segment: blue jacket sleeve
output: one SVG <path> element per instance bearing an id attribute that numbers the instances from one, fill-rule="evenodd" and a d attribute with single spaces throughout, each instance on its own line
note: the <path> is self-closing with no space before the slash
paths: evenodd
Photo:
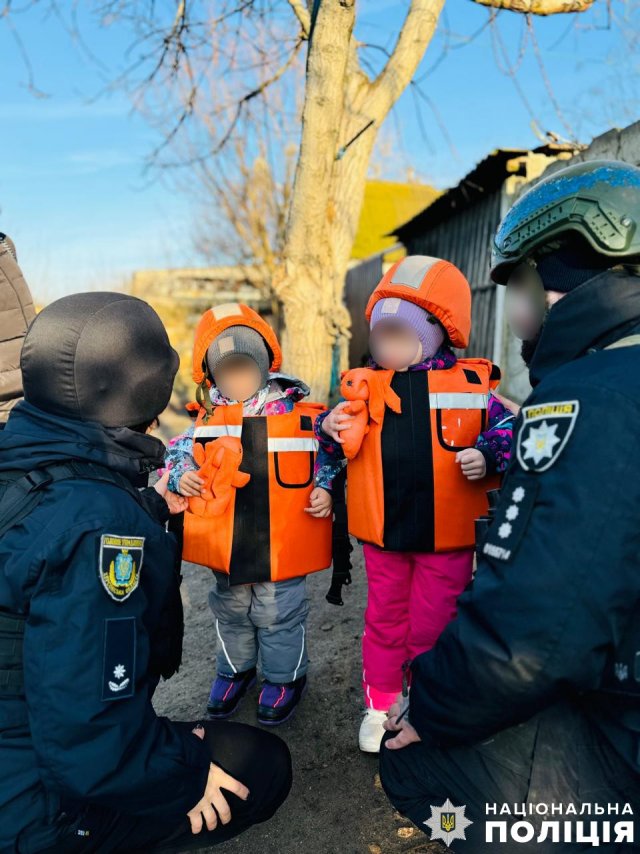
<path id="1" fill-rule="evenodd" d="M 330 410 L 328 410 L 318 416 L 314 424 L 314 430 L 319 447 L 314 470 L 314 479 L 315 485 L 331 491 L 334 479 L 346 463 L 341 446 L 326 435 L 322 429 L 322 425 Z"/>
<path id="2" fill-rule="evenodd" d="M 33 592 L 24 640 L 25 684 L 33 742 L 44 785 L 65 797 L 88 801 L 131 814 L 183 819 L 204 793 L 211 758 L 204 744 L 185 727 L 155 715 L 150 698 L 155 683 L 148 674 L 150 635 L 147 627 L 157 618 L 160 606 L 155 593 L 163 588 L 164 570 L 173 557 L 164 532 L 145 538 L 139 585 L 125 601 L 113 601 L 104 587 L 99 573 L 101 534 L 140 534 L 121 516 L 106 524 L 82 522 L 51 539 L 31 570 L 39 578 Z M 125 690 L 112 692 L 108 680 L 125 681 Z"/>
<path id="3" fill-rule="evenodd" d="M 510 462 L 513 433 L 515 418 L 514 414 L 508 409 L 494 396 L 490 394 L 488 408 L 488 423 L 487 430 L 480 434 L 475 445 L 476 449 L 480 450 L 487 463 L 487 471 L 492 474 L 505 472 Z"/>
<path id="4" fill-rule="evenodd" d="M 458 617 L 447 626 L 433 649 L 414 659 L 410 704 L 410 719 L 426 744 L 472 743 L 526 719 L 555 700 L 598 688 L 608 659 L 640 593 L 638 566 L 640 539 L 637 511 L 640 501 L 640 466 L 636 455 L 612 452 L 610 432 L 602 429 L 603 411 L 616 411 L 616 447 L 635 448 L 640 409 L 636 401 L 616 391 L 606 390 L 603 409 L 603 389 L 565 384 L 538 390 L 529 403 L 546 403 L 578 399 L 579 411 L 572 430 L 564 443 L 568 422 L 549 420 L 535 434 L 519 423 L 517 437 L 524 458 L 542 465 L 522 465 L 516 457 L 505 478 L 496 517 L 484 541 L 473 586 L 458 599 Z"/>
<path id="5" fill-rule="evenodd" d="M 188 471 L 197 471 L 198 467 L 192 455 L 192 448 L 194 428 L 190 427 L 185 432 L 174 438 L 168 443 L 167 450 L 165 457 L 165 464 L 169 471 L 168 488 L 175 493 L 179 493 L 179 485 L 181 477 Z"/>

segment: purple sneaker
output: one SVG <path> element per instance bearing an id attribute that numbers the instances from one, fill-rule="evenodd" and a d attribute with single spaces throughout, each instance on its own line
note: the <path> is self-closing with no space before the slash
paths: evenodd
<path id="1" fill-rule="evenodd" d="M 256 683 L 256 671 L 255 667 L 250 670 L 234 674 L 233 676 L 217 675 L 212 685 L 207 705 L 207 711 L 210 718 L 217 719 L 223 719 L 232 715 L 237 709 L 246 692 Z"/>
<path id="2" fill-rule="evenodd" d="M 264 679 L 259 697 L 258 712 L 258 722 L 264 725 L 271 726 L 278 725 L 288 720 L 293 714 L 304 692 L 306 685 L 306 674 L 291 683 L 276 684 Z"/>

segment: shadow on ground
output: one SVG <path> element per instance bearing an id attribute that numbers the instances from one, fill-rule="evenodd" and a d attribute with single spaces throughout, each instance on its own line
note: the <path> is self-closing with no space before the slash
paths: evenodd
<path id="1" fill-rule="evenodd" d="M 290 747 L 293 756 L 294 784 L 288 800 L 271 822 L 256 827 L 222 847 L 229 854 L 429 854 L 441 854 L 447 850 L 438 843 L 430 843 L 427 837 L 395 812 L 380 789 L 376 757 L 360 753 L 356 742 L 362 706 L 360 684 L 360 638 L 366 589 L 360 548 L 354 552 L 354 584 L 345 589 L 343 608 L 328 604 L 324 598 L 330 582 L 330 572 L 318 573 L 308 579 L 312 604 L 308 630 L 310 659 L 309 688 L 295 717 L 277 730 Z M 155 701 L 156 710 L 175 719 L 194 720 L 203 714 L 214 666 L 215 633 L 207 601 L 212 576 L 204 569 L 185 563 L 183 590 L 186 626 L 183 665 L 179 674 L 158 688 Z M 255 725 L 256 690 L 245 701 L 235 719 Z"/>

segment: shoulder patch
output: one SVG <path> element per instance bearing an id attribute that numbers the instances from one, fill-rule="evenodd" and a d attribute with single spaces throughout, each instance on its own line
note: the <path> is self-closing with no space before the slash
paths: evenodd
<path id="1" fill-rule="evenodd" d="M 138 588 L 142 566 L 145 538 L 131 535 L 123 535 L 103 534 L 100 539 L 100 546 L 98 564 L 98 569 L 101 582 L 108 595 L 117 602 L 123 602 Z"/>
<path id="2" fill-rule="evenodd" d="M 571 401 L 553 402 L 527 406 L 522 408 L 522 421 L 517 432 L 516 445 L 517 458 L 524 471 L 542 472 L 548 469 L 556 462 L 566 445 L 575 426 L 579 412 L 579 401 Z"/>
<path id="3" fill-rule="evenodd" d="M 125 618 L 109 618 L 104 621 L 104 647 L 102 689 L 102 701 L 108 701 L 128 698 L 134 695 L 136 654 L 136 621 L 134 616 Z"/>

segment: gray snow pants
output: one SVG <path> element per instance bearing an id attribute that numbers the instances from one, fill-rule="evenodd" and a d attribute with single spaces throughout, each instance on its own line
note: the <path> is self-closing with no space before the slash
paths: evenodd
<path id="1" fill-rule="evenodd" d="M 306 621 L 309 609 L 306 587 L 306 576 L 289 580 L 226 587 L 226 577 L 218 580 L 209 595 L 209 603 L 214 616 L 218 647 L 217 658 L 217 672 L 221 675 L 231 676 L 256 666 L 259 656 L 263 678 L 278 684 L 291 682 L 305 674 L 308 666 L 306 639 Z"/>

